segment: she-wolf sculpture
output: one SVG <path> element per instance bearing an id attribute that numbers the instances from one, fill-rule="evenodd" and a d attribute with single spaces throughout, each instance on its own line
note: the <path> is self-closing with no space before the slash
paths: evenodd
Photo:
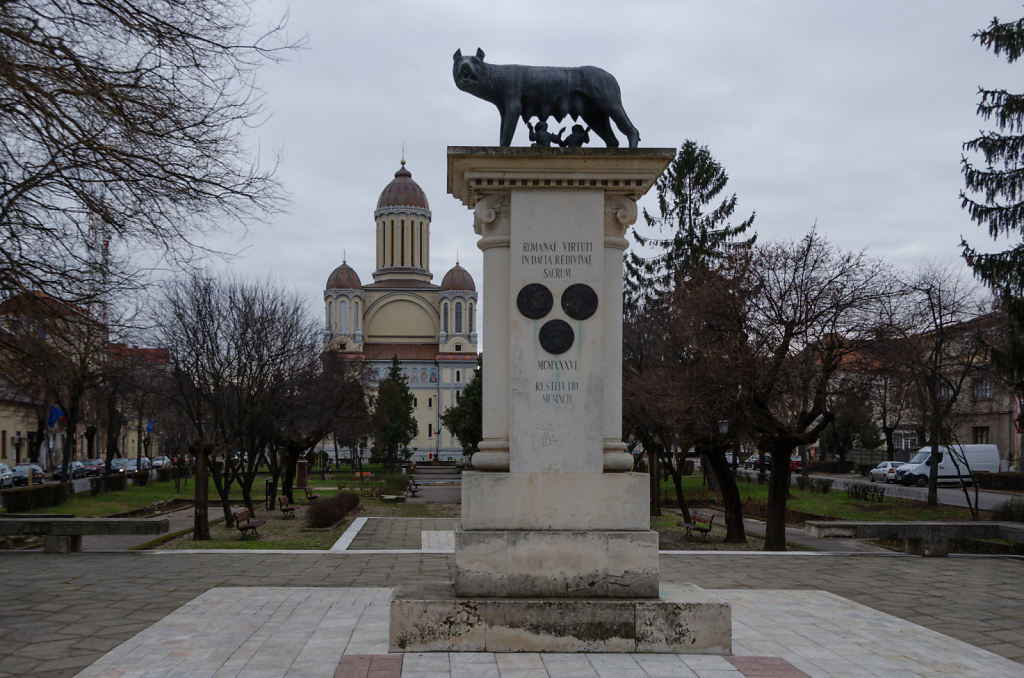
<path id="1" fill-rule="evenodd" d="M 463 56 L 460 49 L 454 53 L 453 77 L 458 88 L 496 105 L 501 117 L 500 146 L 510 146 L 519 116 L 527 123 L 533 116 L 543 120 L 551 116 L 560 122 L 567 114 L 575 121 L 580 117 L 610 147 L 619 147 L 619 142 L 611 129 L 610 120 L 614 120 L 619 129 L 626 135 L 630 148 L 636 148 L 640 139 L 639 134 L 624 111 L 618 82 L 608 72 L 593 66 L 571 67 L 542 67 L 484 63 L 484 52 L 478 48 L 475 56 Z"/>

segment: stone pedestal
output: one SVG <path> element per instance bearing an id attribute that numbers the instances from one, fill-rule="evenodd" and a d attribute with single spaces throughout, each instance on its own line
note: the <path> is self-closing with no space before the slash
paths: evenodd
<path id="1" fill-rule="evenodd" d="M 731 654 L 731 611 L 728 604 L 692 585 L 663 585 L 660 597 L 643 599 L 458 598 L 449 584 L 399 587 L 392 598 L 389 643 L 391 651 L 484 652 L 599 652 L 721 654 Z"/>
<path id="2" fill-rule="evenodd" d="M 392 601 L 392 650 L 702 651 L 729 652 L 729 607 L 693 587 L 659 598 L 657 533 L 649 529 L 649 476 L 631 473 L 632 461 L 621 439 L 622 263 L 626 230 L 637 218 L 636 200 L 646 193 L 674 156 L 675 149 L 448 148 L 448 191 L 474 211 L 474 226 L 484 258 L 483 309 L 483 439 L 473 459 L 474 471 L 463 473 L 462 522 L 456 533 L 454 585 L 439 592 L 405 591 Z"/>

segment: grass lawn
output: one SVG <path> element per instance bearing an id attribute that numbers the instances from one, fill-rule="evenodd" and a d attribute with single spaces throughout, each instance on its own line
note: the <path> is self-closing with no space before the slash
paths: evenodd
<path id="1" fill-rule="evenodd" d="M 881 502 L 854 501 L 845 490 L 832 490 L 824 494 L 801 490 L 794 485 L 790 489 L 790 497 L 786 505 L 790 510 L 832 518 L 869 521 L 944 520 L 971 520 L 970 512 L 965 508 L 940 505 L 931 508 L 924 502 L 909 500 L 888 496 Z M 703 479 L 701 474 L 683 477 L 684 498 L 707 498 L 713 503 L 720 504 L 720 495 L 716 492 L 710 492 L 702 485 Z M 739 479 L 738 486 L 742 498 L 757 503 L 767 503 L 768 486 Z M 674 487 L 671 481 L 662 482 L 662 496 L 674 497 Z M 898 491 L 899 486 L 886 485 L 890 493 Z"/>

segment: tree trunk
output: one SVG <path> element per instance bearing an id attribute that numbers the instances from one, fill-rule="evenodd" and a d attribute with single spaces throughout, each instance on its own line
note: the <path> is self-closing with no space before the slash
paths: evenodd
<path id="1" fill-rule="evenodd" d="M 681 483 L 682 469 L 685 463 L 685 456 L 682 460 L 674 464 L 670 464 L 670 473 L 683 520 L 687 523 L 692 523 L 691 517 L 685 499 Z"/>
<path id="2" fill-rule="evenodd" d="M 939 436 L 938 415 L 936 409 L 933 408 L 933 420 L 931 428 L 931 450 L 928 487 L 927 506 L 937 506 L 937 486 L 939 450 Z"/>
<path id="3" fill-rule="evenodd" d="M 208 489 L 209 484 L 208 471 L 208 459 L 209 449 L 207 445 L 201 442 L 192 446 L 192 453 L 196 459 L 195 498 L 194 507 L 194 519 L 193 540 L 210 540 L 208 509 L 208 500 L 209 496 Z"/>
<path id="4" fill-rule="evenodd" d="M 233 526 L 234 521 L 230 505 L 230 494 L 231 478 L 229 474 L 224 472 L 224 462 L 219 461 L 214 459 L 209 461 L 209 465 L 210 477 L 213 479 L 215 488 L 218 494 L 225 520 L 225 525 L 229 527 Z"/>
<path id="5" fill-rule="evenodd" d="M 283 480 L 281 489 L 281 493 L 288 498 L 289 503 L 294 503 L 293 491 L 293 487 L 295 476 L 296 466 L 301 450 L 299 446 L 290 443 L 285 447 L 283 465 Z"/>
<path id="6" fill-rule="evenodd" d="M 745 529 L 743 524 L 742 507 L 742 501 L 735 478 L 723 450 L 712 450 L 704 455 L 717 482 L 722 498 L 727 531 L 725 542 L 730 543 L 746 543 Z"/>
<path id="7" fill-rule="evenodd" d="M 895 460 L 894 431 L 894 429 L 889 427 L 882 427 L 885 439 L 887 459 L 890 460 Z"/>
<path id="8" fill-rule="evenodd" d="M 765 543 L 764 550 L 769 551 L 786 551 L 785 531 L 786 506 L 790 483 L 789 456 L 793 447 L 780 444 L 771 450 L 772 467 L 770 475 L 768 501 L 768 513 L 766 517 Z"/>
<path id="9" fill-rule="evenodd" d="M 661 516 L 660 489 L 660 447 L 657 449 L 648 449 L 647 454 L 648 454 L 650 489 L 650 516 Z"/>

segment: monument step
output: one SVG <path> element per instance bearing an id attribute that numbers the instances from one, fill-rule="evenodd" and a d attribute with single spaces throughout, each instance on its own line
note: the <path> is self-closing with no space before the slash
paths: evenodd
<path id="1" fill-rule="evenodd" d="M 393 652 L 569 652 L 731 654 L 731 610 L 728 604 L 694 585 L 662 584 L 659 598 L 610 599 L 604 598 L 569 599 L 565 598 L 458 598 L 449 583 L 422 583 L 396 588 L 390 604 L 389 650 Z"/>

